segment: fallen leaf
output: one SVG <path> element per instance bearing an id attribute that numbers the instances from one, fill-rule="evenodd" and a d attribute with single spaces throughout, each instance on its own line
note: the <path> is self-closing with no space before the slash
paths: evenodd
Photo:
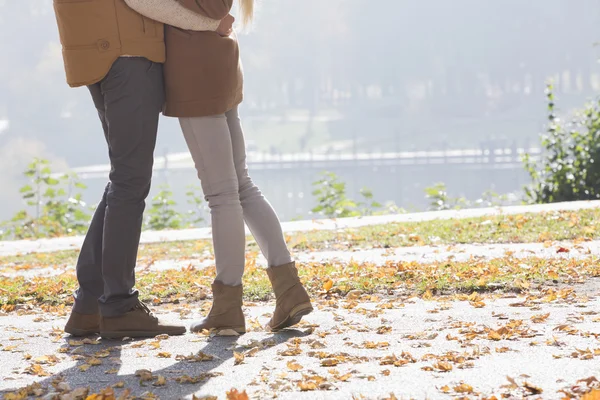
<path id="1" fill-rule="evenodd" d="M 44 370 L 42 366 L 38 364 L 32 364 L 27 368 L 25 369 L 25 373 L 42 377 L 43 376 L 49 376 L 50 374 Z"/>
<path id="2" fill-rule="evenodd" d="M 144 382 L 145 381 L 149 381 L 153 379 L 153 376 L 150 370 L 145 369 L 135 370 L 135 376 L 140 377 L 140 381 Z"/>
<path id="3" fill-rule="evenodd" d="M 245 358 L 244 353 L 234 352 L 234 365 L 238 365 L 243 363 Z"/>
<path id="4" fill-rule="evenodd" d="M 458 393 L 473 393 L 473 387 L 467 384 L 463 383 L 459 385 L 454 387 L 454 391 Z"/>
<path id="5" fill-rule="evenodd" d="M 294 360 L 290 361 L 287 364 L 288 369 L 295 372 L 299 371 L 303 369 L 303 367 Z"/>
<path id="6" fill-rule="evenodd" d="M 239 392 L 236 388 L 232 389 L 226 393 L 227 397 L 227 400 L 249 400 L 249 398 L 246 392 L 247 391 Z"/>
<path id="7" fill-rule="evenodd" d="M 161 375 L 158 375 L 155 382 L 153 382 L 152 386 L 165 386 L 167 382 L 165 377 Z"/>

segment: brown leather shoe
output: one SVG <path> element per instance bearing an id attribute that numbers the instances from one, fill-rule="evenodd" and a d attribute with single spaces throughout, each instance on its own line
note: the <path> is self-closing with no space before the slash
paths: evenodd
<path id="1" fill-rule="evenodd" d="M 306 315 L 313 311 L 309 296 L 301 282 L 298 276 L 298 271 L 294 262 L 281 266 L 268 268 L 267 272 L 273 288 L 276 298 L 276 307 L 272 318 L 269 323 L 269 326 L 272 331 L 277 331 L 297 324 Z"/>
<path id="2" fill-rule="evenodd" d="M 163 334 L 174 335 L 179 335 L 183 334 L 187 331 L 184 326 L 165 324 L 152 314 L 150 310 L 145 304 L 140 301 L 128 312 L 123 315 L 115 317 L 102 317 L 100 321 L 100 336 L 109 339 L 128 337 L 134 338 L 139 337 L 151 337 Z"/>
<path id="3" fill-rule="evenodd" d="M 193 324 L 190 329 L 193 332 L 200 332 L 204 330 L 214 331 L 217 335 L 224 336 L 230 336 L 246 333 L 245 320 L 242 308 L 243 300 L 243 286 L 228 286 L 216 281 L 212 284 L 213 298 L 213 303 L 210 311 L 207 317 L 200 321 Z"/>
<path id="4" fill-rule="evenodd" d="M 64 329 L 65 332 L 73 336 L 87 336 L 97 334 L 100 332 L 100 314 L 82 314 L 72 311 L 70 316 Z"/>

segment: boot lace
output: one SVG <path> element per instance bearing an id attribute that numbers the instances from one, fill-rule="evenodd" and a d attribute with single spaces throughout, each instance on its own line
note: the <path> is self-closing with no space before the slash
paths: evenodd
<path id="1" fill-rule="evenodd" d="M 138 302 L 134 307 L 134 309 L 138 309 L 142 311 L 148 315 L 150 317 L 154 319 L 156 319 L 156 318 L 150 309 L 147 305 L 140 301 L 138 301 Z"/>

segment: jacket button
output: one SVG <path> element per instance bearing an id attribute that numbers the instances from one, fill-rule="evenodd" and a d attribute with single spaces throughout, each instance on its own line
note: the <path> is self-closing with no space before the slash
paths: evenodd
<path id="1" fill-rule="evenodd" d="M 100 48 L 103 50 L 108 50 L 110 48 L 110 44 L 109 42 L 105 40 L 101 40 L 99 44 L 100 44 Z"/>

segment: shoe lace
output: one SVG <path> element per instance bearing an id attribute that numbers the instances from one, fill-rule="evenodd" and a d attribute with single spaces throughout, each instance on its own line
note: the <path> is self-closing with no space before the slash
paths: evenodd
<path id="1" fill-rule="evenodd" d="M 140 301 L 138 301 L 138 303 L 133 307 L 143 311 L 151 317 L 156 318 L 150 309 L 147 305 Z"/>

